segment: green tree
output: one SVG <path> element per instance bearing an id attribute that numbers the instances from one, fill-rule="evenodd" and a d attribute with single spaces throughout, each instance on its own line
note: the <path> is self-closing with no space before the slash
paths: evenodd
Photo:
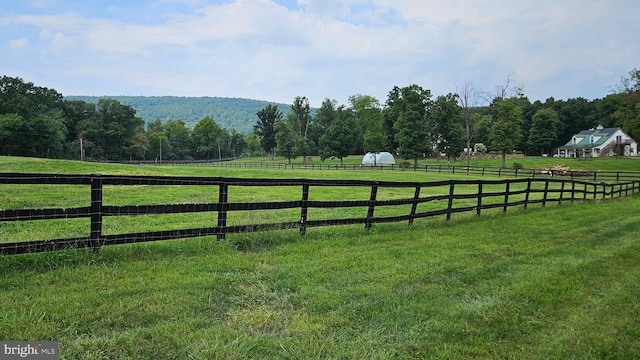
<path id="1" fill-rule="evenodd" d="M 9 114 L 0 114 L 0 143 L 2 154 L 11 156 L 12 155 L 18 155 L 23 144 L 28 142 L 28 138 L 27 127 L 24 120 L 20 115 L 13 113 Z"/>
<path id="2" fill-rule="evenodd" d="M 438 96 L 432 105 L 430 112 L 435 130 L 435 138 L 439 152 L 446 154 L 448 159 L 455 158 L 461 155 L 464 149 L 464 144 L 465 138 L 464 133 L 464 129 L 462 121 L 462 109 L 458 104 L 458 96 L 450 93 L 445 96 Z"/>
<path id="3" fill-rule="evenodd" d="M 492 126 L 491 141 L 491 146 L 496 150 L 500 152 L 502 156 L 502 167 L 506 169 L 506 154 L 511 153 L 522 138 L 521 126 L 523 121 L 522 108 L 517 105 L 517 99 L 513 98 L 506 99 L 497 101 L 497 111 L 496 118 Z"/>
<path id="4" fill-rule="evenodd" d="M 276 135 L 275 124 L 277 121 L 282 119 L 282 112 L 279 110 L 277 105 L 268 104 L 265 108 L 256 113 L 259 119 L 254 127 L 254 134 L 260 136 L 261 145 L 270 158 L 273 159 L 274 153 L 276 146 Z"/>
<path id="5" fill-rule="evenodd" d="M 532 123 L 527 141 L 529 149 L 542 154 L 551 152 L 557 142 L 558 130 L 560 123 L 559 117 L 556 111 L 550 108 L 543 108 L 545 109 L 538 110 L 533 117 Z"/>
<path id="6" fill-rule="evenodd" d="M 400 115 L 402 108 L 401 103 L 401 88 L 395 86 L 389 93 L 385 105 L 385 107 L 382 112 L 383 118 L 383 132 L 385 136 L 385 148 L 395 152 L 398 148 L 399 145 L 396 137 L 397 131 L 395 125 Z"/>
<path id="7" fill-rule="evenodd" d="M 148 150 L 150 145 L 149 143 L 149 139 L 146 132 L 137 132 L 133 137 L 131 141 L 131 145 L 132 157 L 140 159 L 146 160 L 146 154 Z"/>
<path id="8" fill-rule="evenodd" d="M 148 140 L 148 151 L 146 155 L 149 159 L 153 159 L 156 161 L 161 162 L 168 159 L 169 155 L 172 151 L 172 148 L 169 140 L 164 131 L 160 131 L 156 130 L 151 132 L 147 134 Z"/>
<path id="9" fill-rule="evenodd" d="M 390 104 L 392 114 L 397 115 L 397 118 L 393 126 L 396 131 L 395 139 L 398 144 L 398 153 L 403 159 L 414 159 L 414 166 L 417 166 L 418 158 L 423 156 L 432 152 L 432 144 L 430 140 L 430 133 L 429 128 L 431 127 L 427 118 L 427 108 L 430 107 L 430 101 L 431 93 L 417 85 L 411 85 L 400 89 L 394 88 L 387 103 Z"/>
<path id="10" fill-rule="evenodd" d="M 191 134 L 185 122 L 181 120 L 168 120 L 164 127 L 167 138 L 170 145 L 170 152 L 168 152 L 166 158 L 174 160 L 187 160 L 192 159 L 191 151 L 192 147 L 192 143 Z"/>
<path id="11" fill-rule="evenodd" d="M 349 102 L 355 114 L 355 118 L 357 123 L 358 135 L 357 141 L 354 147 L 359 151 L 376 153 L 384 150 L 386 140 L 383 131 L 383 115 L 380 103 L 374 96 L 357 94 L 349 97 Z"/>
<path id="12" fill-rule="evenodd" d="M 493 126 L 494 121 L 492 115 L 482 115 L 478 113 L 474 115 L 476 118 L 474 121 L 474 131 L 473 129 L 474 137 L 474 143 L 481 143 L 489 147 L 490 147 L 491 143 L 491 130 Z"/>
<path id="13" fill-rule="evenodd" d="M 296 155 L 303 157 L 303 163 L 306 165 L 307 156 L 311 148 L 309 141 L 308 135 L 312 120 L 312 117 L 310 113 L 310 106 L 307 98 L 299 96 L 295 98 L 293 103 L 287 116 L 287 121 L 293 133 L 294 138 Z"/>
<path id="14" fill-rule="evenodd" d="M 308 136 L 310 145 L 316 143 L 319 147 L 319 152 L 322 153 L 322 149 L 320 143 L 320 139 L 325 131 L 336 121 L 338 116 L 337 109 L 337 101 L 326 98 L 318 109 L 313 117 Z"/>
<path id="15" fill-rule="evenodd" d="M 385 149 L 386 139 L 383 132 L 383 123 L 381 115 L 378 119 L 373 119 L 367 124 L 367 128 L 364 134 L 364 142 L 365 152 L 378 153 Z M 382 114 L 380 111 L 380 115 Z"/>
<path id="16" fill-rule="evenodd" d="M 4 115 L 2 127 L 2 131 L 7 138 L 4 148 L 7 154 L 26 156 L 53 157 L 62 157 L 64 152 L 67 129 L 62 116 L 62 110 L 63 106 L 62 95 L 55 90 L 36 86 L 19 78 L 3 76 L 0 80 L 0 115 Z"/>
<path id="17" fill-rule="evenodd" d="M 26 155 L 41 157 L 62 157 L 67 130 L 60 112 L 56 110 L 39 113 L 31 118 L 28 123 L 28 132 L 35 135 L 29 142 L 28 152 Z"/>
<path id="18" fill-rule="evenodd" d="M 112 99 L 100 99 L 96 107 L 96 118 L 92 121 L 83 123 L 79 131 L 86 134 L 87 139 L 95 145 L 91 150 L 91 157 L 98 158 L 117 160 L 128 158 L 136 152 L 133 146 L 133 139 L 136 134 L 144 131 L 143 126 L 145 121 L 135 116 L 135 110 L 130 106 L 124 105 L 117 101 Z"/>
<path id="19" fill-rule="evenodd" d="M 253 157 L 257 157 L 262 156 L 265 154 L 264 150 L 261 145 L 261 137 L 254 133 L 245 136 L 245 140 L 247 144 L 247 152 L 248 156 Z"/>
<path id="20" fill-rule="evenodd" d="M 240 157 L 246 151 L 247 143 L 244 136 L 233 129 L 230 135 L 230 146 L 231 156 L 234 158 Z"/>
<path id="21" fill-rule="evenodd" d="M 86 149 L 90 147 L 92 143 L 86 138 L 86 134 L 79 129 L 85 129 L 93 122 L 97 121 L 96 104 L 90 103 L 80 100 L 63 100 L 62 115 L 67 131 L 66 142 L 65 157 L 73 159 L 84 159 L 84 154 L 86 153 Z"/>
<path id="22" fill-rule="evenodd" d="M 341 165 L 343 165 L 343 158 L 349 155 L 353 150 L 353 146 L 358 134 L 356 122 L 350 111 L 342 109 L 342 115 L 328 126 L 319 141 L 320 143 L 320 152 L 321 160 L 324 160 L 330 157 L 336 157 L 340 159 Z"/>
<path id="23" fill-rule="evenodd" d="M 289 123 L 281 120 L 277 120 L 275 124 L 276 134 L 276 141 L 277 145 L 276 149 L 279 156 L 282 156 L 288 159 L 289 164 L 291 164 L 291 159 L 297 158 L 296 143 L 295 133 L 294 131 Z"/>
<path id="24" fill-rule="evenodd" d="M 216 154 L 218 158 L 222 157 L 222 147 L 226 145 L 225 130 L 220 127 L 211 117 L 205 117 L 195 125 L 192 134 L 192 139 L 195 150 L 200 158 L 211 159 L 211 154 Z"/>

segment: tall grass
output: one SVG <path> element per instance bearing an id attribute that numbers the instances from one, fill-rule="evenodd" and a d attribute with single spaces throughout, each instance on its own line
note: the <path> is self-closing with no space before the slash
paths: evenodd
<path id="1" fill-rule="evenodd" d="M 424 358 L 462 359 L 473 358 L 640 359 L 640 283 L 640 199 L 635 197 L 619 200 L 522 209 L 480 217 L 455 217 L 448 223 L 439 218 L 420 221 L 409 228 L 404 224 L 382 224 L 365 231 L 359 226 L 319 228 L 302 237 L 295 230 L 229 236 L 224 242 L 205 238 L 105 247 L 97 254 L 85 249 L 0 257 L 0 340 L 59 340 L 62 359 L 193 359 Z M 44 172 L 87 173 L 86 164 L 64 165 L 64 172 L 45 162 L 38 167 Z M 129 167 L 90 164 L 98 172 L 126 172 Z M 34 189 L 44 201 L 56 202 L 57 191 Z M 147 171 L 179 174 L 175 168 L 133 167 Z M 126 201 L 112 188 L 111 202 Z M 180 169 L 191 175 L 206 170 Z M 346 172 L 334 172 L 335 176 L 357 176 Z M 402 178 L 415 176 L 408 172 Z"/>

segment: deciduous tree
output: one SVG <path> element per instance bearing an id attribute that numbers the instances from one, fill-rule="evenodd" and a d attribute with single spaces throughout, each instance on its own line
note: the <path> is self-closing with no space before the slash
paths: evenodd
<path id="1" fill-rule="evenodd" d="M 555 110 L 548 108 L 543 108 L 545 109 L 538 110 L 533 117 L 531 129 L 530 127 L 527 143 L 530 149 L 541 154 L 550 153 L 557 141 L 558 131 L 560 123 L 559 117 Z"/>
<path id="2" fill-rule="evenodd" d="M 435 139 L 437 143 L 437 147 L 440 152 L 446 154 L 448 159 L 455 158 L 461 155 L 464 149 L 464 133 L 462 119 L 463 110 L 458 104 L 458 96 L 451 93 L 445 96 L 438 96 L 430 108 L 430 113 L 435 129 Z"/>
<path id="3" fill-rule="evenodd" d="M 390 94 L 387 103 L 390 108 L 390 113 L 394 116 L 398 116 L 393 125 L 396 131 L 395 138 L 398 144 L 398 155 L 405 159 L 414 159 L 414 166 L 417 166 L 418 158 L 432 153 L 432 143 L 430 137 L 430 125 L 427 116 L 427 109 L 430 105 L 430 101 L 431 93 L 417 85 L 411 85 L 403 88 L 394 88 Z"/>
<path id="4" fill-rule="evenodd" d="M 496 150 L 500 152 L 502 156 L 502 167 L 506 169 L 506 154 L 512 153 L 516 146 L 522 138 L 521 125 L 523 121 L 522 116 L 522 110 L 520 106 L 516 105 L 516 98 L 509 98 L 502 100 L 497 100 L 497 115 L 492 127 L 491 146 Z"/>
<path id="5" fill-rule="evenodd" d="M 276 139 L 277 145 L 276 149 L 279 156 L 282 156 L 288 159 L 289 164 L 291 164 L 291 159 L 297 158 L 295 133 L 289 123 L 281 120 L 275 122 L 276 135 Z"/>
<path id="6" fill-rule="evenodd" d="M 349 155 L 353 150 L 354 143 L 358 135 L 357 126 L 356 122 L 351 111 L 340 108 L 338 113 L 342 115 L 328 126 L 320 139 L 320 155 L 322 160 L 331 157 L 336 157 L 340 159 L 341 165 L 343 164 L 343 158 Z"/>
<path id="7" fill-rule="evenodd" d="M 212 154 L 216 154 L 219 159 L 222 155 L 222 148 L 225 144 L 224 130 L 210 117 L 205 117 L 195 125 L 192 134 L 192 140 L 197 154 L 202 158 L 210 159 Z"/>
<path id="8" fill-rule="evenodd" d="M 259 119 L 254 127 L 254 133 L 259 136 L 262 147 L 272 160 L 273 158 L 275 149 L 277 144 L 276 141 L 276 133 L 275 124 L 277 121 L 282 119 L 282 112 L 279 110 L 277 105 L 268 104 L 265 108 L 256 113 Z"/>

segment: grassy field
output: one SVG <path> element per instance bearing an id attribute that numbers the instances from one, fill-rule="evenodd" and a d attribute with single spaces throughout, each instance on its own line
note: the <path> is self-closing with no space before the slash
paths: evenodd
<path id="1" fill-rule="evenodd" d="M 640 359 L 640 217 L 639 197 L 619 200 L 511 210 L 505 216 L 497 214 L 479 218 L 459 217 L 448 223 L 439 218 L 417 221 L 411 229 L 404 224 L 375 225 L 370 231 L 354 226 L 313 229 L 303 238 L 295 230 L 230 236 L 223 243 L 207 238 L 105 247 L 98 253 L 82 250 L 0 257 L 0 340 L 60 340 L 61 359 L 242 359 L 265 358 L 290 359 L 326 358 L 363 359 L 414 358 L 460 359 L 477 358 Z M 1 172 L 137 174 L 335 178 L 363 178 L 370 173 L 353 171 L 326 172 L 162 167 L 100 164 L 0 157 Z M 424 173 L 384 172 L 373 176 L 396 181 L 426 181 Z M 74 198 L 73 191 L 44 190 L 31 193 L 39 201 L 57 202 L 56 197 Z M 165 192 L 146 200 L 182 196 Z M 0 207 L 14 201 L 0 192 Z M 445 174 L 428 174 L 428 180 L 450 178 Z M 110 201 L 124 201 L 116 191 Z M 7 222 L 0 225 L 7 235 Z"/>
<path id="2" fill-rule="evenodd" d="M 575 170 L 583 169 L 588 170 L 617 171 L 640 171 L 640 157 L 585 158 L 558 158 L 548 157 L 531 156 L 522 158 L 507 158 L 507 167 L 511 168 L 516 162 L 522 164 L 525 169 L 537 169 L 548 168 L 558 165 L 565 166 Z M 429 159 L 422 159 L 417 163 L 424 168 L 424 165 L 435 166 L 440 165 L 444 166 L 449 165 L 459 167 L 463 167 L 467 165 L 466 159 L 461 159 L 449 162 L 445 159 Z M 472 159 L 470 163 L 472 167 L 479 168 L 483 167 L 492 168 L 497 168 L 501 167 L 501 161 L 498 157 L 497 159 Z M 272 161 L 267 158 L 243 158 L 234 162 L 255 163 L 285 164 L 289 160 L 282 158 L 276 158 Z M 318 157 L 309 157 L 307 163 L 310 165 L 340 165 L 340 159 L 327 159 L 323 161 Z M 361 163 L 362 155 L 351 155 L 343 159 L 344 164 L 350 166 Z M 292 164 L 302 164 L 302 158 L 297 158 L 292 160 Z M 405 161 L 396 157 L 396 163 L 398 164 Z"/>

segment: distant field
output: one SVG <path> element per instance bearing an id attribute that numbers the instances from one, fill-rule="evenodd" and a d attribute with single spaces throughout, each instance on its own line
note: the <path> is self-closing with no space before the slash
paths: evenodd
<path id="1" fill-rule="evenodd" d="M 509 158 L 507 161 L 507 167 L 513 167 L 514 162 L 520 163 L 527 169 L 540 169 L 560 165 L 574 169 L 613 171 L 640 171 L 640 157 L 600 158 L 581 159 L 542 157 L 525 157 L 523 158 Z M 424 167 L 424 165 L 435 166 L 440 165 L 445 166 L 449 165 L 458 167 L 467 166 L 466 159 L 457 160 L 449 162 L 445 159 L 424 159 L 419 161 L 419 165 Z M 472 167 L 484 167 L 499 168 L 501 165 L 501 159 L 474 159 L 470 162 Z M 287 163 L 288 159 L 276 158 L 272 161 L 266 158 L 244 158 L 234 162 L 259 163 Z M 323 161 L 318 157 L 309 157 L 307 163 L 313 165 L 340 164 L 340 159 L 327 159 Z M 362 160 L 362 155 L 351 155 L 343 159 L 343 163 L 347 165 L 360 164 Z M 291 161 L 295 164 L 302 164 L 302 158 L 296 158 Z M 396 158 L 396 163 L 399 164 L 406 160 Z"/>
<path id="2" fill-rule="evenodd" d="M 447 224 L 441 217 L 422 221 L 409 228 L 403 223 L 376 225 L 368 231 L 359 226 L 317 228 L 302 237 L 295 230 L 230 236 L 223 243 L 207 238 L 105 247 L 98 253 L 80 250 L 0 257 L 0 339 L 60 341 L 61 359 L 251 359 L 255 358 L 296 359 L 477 358 L 640 359 L 640 211 L 640 197 L 626 199 L 516 209 L 479 218 L 471 216 L 457 217 Z M 0 157 L 0 172 L 78 173 L 315 178 L 371 178 L 394 181 L 422 181 L 450 178 L 450 174 L 402 172 L 324 171 L 206 168 L 106 164 Z M 50 205 L 63 198 L 72 199 L 83 190 L 34 188 L 20 196 L 21 200 Z M 199 193 L 160 192 L 148 197 L 114 188 L 112 202 L 182 200 L 183 196 L 203 196 Z M 634 171 L 635 159 L 612 159 L 592 162 L 595 167 L 619 166 L 621 171 Z M 17 200 L 0 187 L 0 208 Z M 0 222 L 0 233 L 10 233 L 10 225 Z M 167 225 L 150 222 L 142 227 Z M 133 224 L 110 224 L 115 228 Z"/>
<path id="3" fill-rule="evenodd" d="M 0 156 L 0 172 L 38 172 L 45 173 L 49 172 L 78 173 L 86 174 L 95 173 L 137 175 L 135 174 L 196 175 L 201 174 L 205 176 L 213 172 L 222 171 L 233 176 L 239 176 L 244 173 L 248 176 L 258 176 L 285 173 L 295 177 L 306 177 L 310 174 L 316 176 L 315 172 L 302 172 L 267 169 L 235 169 L 217 170 L 209 168 L 197 168 L 149 165 L 132 165 L 110 164 L 46 159 L 11 157 Z M 512 168 L 514 162 L 521 163 L 525 169 L 540 169 L 560 165 L 576 170 L 583 169 L 588 170 L 640 172 L 640 157 L 602 158 L 580 159 L 563 159 L 544 157 L 526 157 L 514 159 L 508 159 L 507 166 Z M 263 157 L 249 157 L 232 161 L 232 163 L 245 163 L 284 164 L 289 163 L 287 159 L 277 157 L 273 160 Z M 466 166 L 466 160 L 453 161 L 449 163 L 444 159 L 429 159 L 419 161 L 419 165 L 438 166 L 436 165 L 461 167 Z M 478 167 L 499 168 L 501 164 L 499 159 L 472 160 L 471 167 Z M 322 160 L 318 157 L 309 157 L 306 162 L 310 165 L 340 165 L 340 159 L 328 159 Z M 343 159 L 344 164 L 348 165 L 361 164 L 362 155 L 352 155 Z M 302 157 L 291 160 L 293 164 L 302 164 Z M 357 172 L 358 176 L 367 177 L 366 172 Z M 396 159 L 397 165 L 404 160 Z M 390 176 L 397 179 L 398 174 Z M 412 176 L 407 173 L 401 176 Z M 382 172 L 374 174 L 378 177 Z"/>

